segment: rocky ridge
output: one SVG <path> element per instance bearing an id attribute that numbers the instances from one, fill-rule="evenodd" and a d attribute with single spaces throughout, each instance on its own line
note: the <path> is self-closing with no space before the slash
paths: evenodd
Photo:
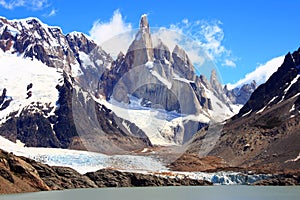
<path id="1" fill-rule="evenodd" d="M 163 109 L 169 112 L 176 112 L 184 116 L 193 115 L 193 119 L 183 120 L 183 124 L 178 124 L 168 128 L 168 133 L 159 132 L 160 135 L 169 137 L 177 138 L 175 142 L 181 144 L 187 142 L 199 129 L 207 124 L 209 120 L 223 121 L 234 113 L 231 102 L 225 94 L 217 76 L 216 71 L 212 69 L 212 75 L 209 82 L 203 75 L 197 75 L 190 59 L 185 50 L 177 44 L 171 52 L 161 39 L 153 43 L 148 21 L 146 15 L 143 15 L 140 22 L 140 28 L 137 33 L 126 54 L 120 53 L 117 59 L 112 63 L 111 68 L 106 69 L 100 78 L 98 90 L 98 95 L 108 101 L 116 100 L 115 101 L 130 105 L 130 98 L 133 97 L 141 100 L 141 105 L 145 107 L 156 109 Z M 174 121 L 173 124 L 178 123 Z"/>
<path id="2" fill-rule="evenodd" d="M 69 95 L 65 101 L 60 101 L 65 98 L 60 96 L 57 101 L 61 106 L 54 115 L 45 119 L 44 115 L 53 112 L 56 102 L 52 102 L 52 107 L 48 107 L 50 102 L 34 102 L 22 111 L 22 118 L 14 119 L 15 114 L 21 111 L 13 110 L 9 116 L 10 120 L 2 126 L 3 135 L 13 141 L 20 140 L 28 146 L 39 146 L 84 149 L 84 142 L 78 137 L 87 136 L 87 126 L 96 127 L 94 133 L 89 134 L 94 136 L 100 133 L 99 140 L 104 135 L 103 145 L 110 144 L 111 135 L 106 132 L 114 132 L 116 125 L 120 129 L 123 135 L 136 137 L 141 139 L 130 139 L 123 146 L 120 141 L 115 149 L 121 145 L 121 149 L 134 150 L 150 145 L 147 138 L 148 132 L 135 124 L 128 118 L 120 119 L 113 110 L 103 109 L 107 112 L 113 112 L 112 117 L 117 120 L 96 120 L 96 123 L 89 123 L 87 119 L 83 120 L 73 119 L 71 95 L 83 95 L 75 92 L 80 90 L 91 93 L 90 98 L 104 98 L 108 100 L 112 99 L 129 104 L 132 96 L 141 100 L 141 106 L 156 109 L 163 109 L 169 112 L 174 111 L 183 115 L 194 115 L 192 119 L 170 121 L 166 121 L 167 127 L 159 127 L 161 137 L 166 139 L 173 138 L 171 142 L 182 144 L 188 141 L 197 131 L 208 123 L 206 119 L 221 121 L 234 114 L 232 104 L 222 89 L 215 71 L 213 70 L 209 81 L 202 75 L 196 75 L 194 67 L 186 52 L 178 44 L 171 52 L 161 39 L 153 45 L 147 15 L 142 15 L 140 22 L 140 28 L 126 54 L 120 53 L 115 61 L 92 40 L 82 33 L 74 32 L 65 35 L 59 27 L 48 26 L 35 18 L 29 18 L 18 20 L 8 20 L 4 18 L 0 18 L 0 48 L 5 53 L 40 61 L 51 68 L 56 68 L 57 72 L 66 74 L 69 78 L 70 87 L 67 91 L 64 85 L 57 87 L 59 95 Z M 109 113 L 101 112 L 97 114 L 91 112 L 90 105 L 85 105 L 78 108 L 93 119 L 105 117 Z M 1 105 L 0 110 L 9 110 L 9 104 L 15 98 L 7 96 L 4 84 L 2 99 L 0 98 Z M 33 118 L 28 116 L 33 110 L 37 111 L 33 117 L 40 123 L 27 123 Z M 95 99 L 87 102 L 93 104 L 98 104 L 97 111 L 105 106 Z M 31 99 L 33 89 L 29 88 L 26 98 Z M 33 130 L 37 127 L 42 127 L 47 131 L 43 134 L 39 134 L 41 129 Z M 130 146 L 129 142 L 137 141 L 137 145 Z M 92 142 L 92 136 L 84 138 Z M 6 131 L 9 126 L 11 131 Z M 42 111 L 47 107 L 48 111 Z M 31 141 L 30 137 L 36 138 Z M 89 109 L 86 112 L 83 108 Z M 64 114 L 65 110 L 69 114 Z M 69 129 L 63 131 L 59 129 Z"/>
<path id="3" fill-rule="evenodd" d="M 200 150 L 206 145 L 207 138 L 216 133 L 214 144 L 208 152 L 200 159 L 205 159 L 205 156 L 212 156 L 220 158 L 230 167 L 236 167 L 243 168 L 247 170 L 266 171 L 272 173 L 288 171 L 293 171 L 298 172 L 300 168 L 299 149 L 300 138 L 299 131 L 300 127 L 299 106 L 299 64 L 300 52 L 299 48 L 296 52 L 287 54 L 283 63 L 267 82 L 259 86 L 253 93 L 247 102 L 237 115 L 230 119 L 216 132 L 212 131 L 209 127 L 204 128 L 195 135 L 188 149 L 187 153 L 201 154 Z M 174 163 L 179 164 L 180 159 Z M 275 181 L 274 184 L 282 184 Z"/>
<path id="4" fill-rule="evenodd" d="M 36 59 L 46 64 L 47 66 L 55 68 L 62 69 L 67 73 L 78 78 L 84 88 L 92 90 L 96 88 L 98 81 L 99 74 L 103 73 L 104 68 L 109 67 L 112 60 L 110 56 L 84 34 L 75 32 L 64 35 L 62 31 L 59 27 L 49 26 L 45 24 L 36 18 L 29 18 L 17 20 L 8 20 L 4 18 L 0 18 L 0 48 L 5 52 L 9 52 L 18 54 L 26 58 Z"/>
<path id="5" fill-rule="evenodd" d="M 2 80 L 0 103 L 0 111 L 4 113 L 1 122 L 0 131 L 1 135 L 15 142 L 19 140 L 27 146 L 52 147 L 79 149 L 86 149 L 106 153 L 129 151 L 148 147 L 152 145 L 145 133 L 129 121 L 118 117 L 113 112 L 94 100 L 93 93 L 97 87 L 99 77 L 106 68 L 111 66 L 112 58 L 87 36 L 81 33 L 75 32 L 64 35 L 60 28 L 46 25 L 36 18 L 30 18 L 18 20 L 8 20 L 4 18 L 0 18 L 0 51 L 2 57 L 15 56 L 20 63 L 23 57 L 26 60 L 39 61 L 50 67 L 59 79 L 52 89 L 56 90 L 57 99 L 41 101 L 38 96 L 44 95 L 33 90 L 41 85 L 43 80 L 33 79 L 40 76 L 39 72 L 29 73 L 29 80 L 35 81 L 34 86 L 31 82 L 19 83 L 19 88 L 23 87 L 27 94 L 26 97 L 11 95 L 15 87 Z M 19 108 L 13 107 L 18 102 L 23 106 Z M 49 88 L 42 88 L 47 96 Z M 102 145 L 96 143 L 102 140 Z"/>

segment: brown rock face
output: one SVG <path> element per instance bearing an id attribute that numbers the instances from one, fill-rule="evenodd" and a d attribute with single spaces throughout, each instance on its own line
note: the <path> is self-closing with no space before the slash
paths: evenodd
<path id="1" fill-rule="evenodd" d="M 1 182 L 0 193 L 7 193 L 28 192 L 41 191 L 46 190 L 50 190 L 50 189 L 39 176 L 37 170 L 28 163 L 21 158 L 15 156 L 4 151 L 0 150 L 0 178 Z"/>
<path id="2" fill-rule="evenodd" d="M 107 170 L 99 170 L 99 171 L 85 174 L 96 183 L 98 187 L 134 187 L 157 186 L 192 186 L 207 185 L 211 185 L 211 183 L 207 181 L 200 180 L 186 179 L 181 179 L 161 177 L 149 174 L 143 174 L 126 172 L 122 172 L 114 170 L 109 171 Z"/>
<path id="3" fill-rule="evenodd" d="M 229 168 L 228 164 L 226 164 L 224 160 L 223 160 L 219 157 L 209 156 L 201 158 L 196 154 L 191 153 L 187 153 L 185 154 L 184 154 L 178 159 L 174 162 L 169 165 L 168 167 L 174 171 L 214 171 L 225 170 Z"/>

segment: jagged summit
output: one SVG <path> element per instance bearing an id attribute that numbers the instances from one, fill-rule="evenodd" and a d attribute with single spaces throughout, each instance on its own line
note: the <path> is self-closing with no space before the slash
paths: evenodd
<path id="1" fill-rule="evenodd" d="M 128 65 L 133 67 L 135 66 L 139 66 L 149 61 L 153 61 L 154 59 L 153 45 L 148 22 L 146 14 L 141 17 L 140 24 L 140 28 L 137 34 L 136 35 L 134 40 L 129 47 L 128 52 L 126 57 L 126 61 Z"/>
<path id="2" fill-rule="evenodd" d="M 176 143 L 181 144 L 187 142 L 196 132 L 213 118 L 213 112 L 222 120 L 232 114 L 227 105 L 215 95 L 209 82 L 203 84 L 200 78 L 195 74 L 194 67 L 188 55 L 183 48 L 176 46 L 172 51 L 160 40 L 154 48 L 150 31 L 150 27 L 146 14 L 140 18 L 140 28 L 136 34 L 135 38 L 126 53 L 118 55 L 117 59 L 113 60 L 103 49 L 83 34 L 75 32 L 65 35 L 60 30 L 44 25 L 37 20 L 21 20 L 16 22 L 9 20 L 0 20 L 0 48 L 7 53 L 13 53 L 38 60 L 50 67 L 55 67 L 54 71 L 63 71 L 74 78 L 79 88 L 91 91 L 97 97 L 124 103 L 129 105 L 138 98 L 138 105 L 163 112 L 170 113 L 162 116 L 156 115 L 151 117 L 151 123 L 146 127 L 140 122 L 144 120 L 137 120 L 120 113 L 116 116 L 122 117 L 131 123 L 132 134 L 139 129 L 146 133 L 154 144 Z M 105 133 L 111 132 L 123 134 L 121 130 L 116 130 L 114 125 L 109 124 L 101 127 Z M 73 140 L 67 140 L 74 136 L 68 133 L 63 144 L 57 142 L 57 146 L 67 147 Z M 102 124 L 112 119 L 101 118 L 109 111 L 104 109 L 98 114 Z M 148 141 L 134 141 L 137 146 L 145 146 Z M 192 118 L 178 119 L 181 115 L 192 115 Z M 75 133 L 74 129 L 64 128 L 60 130 L 69 130 Z M 72 122 L 72 115 L 67 119 Z M 84 133 L 89 129 L 78 131 Z M 123 123 L 118 118 L 116 122 Z M 86 127 L 87 122 L 83 120 L 86 124 L 81 127 Z M 64 118 L 63 113 L 59 113 L 63 116 L 59 120 Z M 62 109 L 64 103 L 60 103 Z M 118 127 L 124 127 L 119 123 Z M 112 111 L 118 113 L 117 109 Z M 31 84 L 27 82 L 25 86 Z M 69 89 L 72 90 L 71 83 Z M 148 123 L 149 119 L 144 119 Z"/>
<path id="3" fill-rule="evenodd" d="M 300 91 L 299 87 L 300 83 L 300 48 L 298 50 L 292 53 L 288 53 L 285 57 L 283 64 L 279 67 L 277 71 L 269 78 L 267 82 L 261 85 L 254 91 L 249 100 L 240 111 L 236 117 L 239 117 L 254 113 L 258 114 L 268 109 L 273 107 L 271 106 L 277 105 L 288 100 L 292 102 L 296 99 L 298 99 L 297 94 L 298 95 Z M 298 103 L 300 100 L 297 100 Z"/>
<path id="4" fill-rule="evenodd" d="M 140 99 L 140 106 L 147 107 L 151 109 L 160 108 L 167 112 L 175 112 L 185 115 L 192 115 L 196 117 L 192 120 L 188 119 L 181 122 L 175 120 L 166 122 L 166 127 L 161 127 L 158 124 L 148 125 L 158 127 L 154 130 L 144 128 L 146 133 L 159 135 L 160 139 L 154 139 L 154 143 L 159 143 L 166 140 L 181 144 L 187 142 L 196 132 L 213 118 L 215 121 L 227 118 L 233 114 L 232 110 L 223 92 L 221 85 L 214 81 L 215 85 L 220 87 L 212 87 L 210 82 L 201 83 L 204 78 L 200 78 L 195 72 L 194 66 L 187 53 L 182 47 L 176 45 L 172 51 L 165 45 L 163 40 L 159 39 L 153 45 L 147 16 L 143 15 L 140 20 L 140 28 L 137 33 L 125 56 L 120 56 L 114 61 L 111 69 L 107 69 L 100 78 L 99 85 L 99 96 L 105 97 L 109 101 L 115 101 L 124 103 L 130 105 L 133 99 Z M 140 120 L 133 123 L 139 124 Z"/>
<path id="5" fill-rule="evenodd" d="M 147 16 L 148 15 L 144 14 L 141 16 L 140 25 L 140 29 L 143 30 L 147 30 L 145 31 L 149 32 L 149 25 L 148 21 Z"/>

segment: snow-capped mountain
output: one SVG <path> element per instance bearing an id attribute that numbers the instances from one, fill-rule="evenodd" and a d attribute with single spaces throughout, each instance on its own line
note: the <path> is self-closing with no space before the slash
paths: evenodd
<path id="1" fill-rule="evenodd" d="M 53 68 L 62 69 L 69 74 L 79 79 L 87 89 L 95 89 L 97 85 L 99 76 L 103 71 L 104 68 L 109 67 L 112 60 L 110 56 L 85 35 L 81 33 L 75 32 L 65 35 L 63 34 L 61 29 L 58 27 L 49 26 L 43 23 L 38 18 L 29 18 L 18 20 L 8 20 L 4 18 L 0 18 L 0 48 L 5 52 L 13 53 L 25 58 L 35 58 L 48 66 Z"/>
<path id="2" fill-rule="evenodd" d="M 143 15 L 140 22 L 140 28 L 126 54 L 120 53 L 116 61 L 87 36 L 81 33 L 75 32 L 65 35 L 60 28 L 46 25 L 36 18 L 30 18 L 19 20 L 8 20 L 0 17 L 0 27 L 1 71 L 1 86 L 2 96 L 0 97 L 1 135 L 13 141 L 19 140 L 29 146 L 37 146 L 85 149 L 108 153 L 114 153 L 122 151 L 131 151 L 148 147 L 154 144 L 159 145 L 182 144 L 188 141 L 202 127 L 213 121 L 222 121 L 236 113 L 237 107 L 231 103 L 218 81 L 216 71 L 213 70 L 209 81 L 202 75 L 197 75 L 187 53 L 177 44 L 172 52 L 161 40 L 153 44 L 147 16 Z M 19 76 L 13 71 L 25 73 Z M 17 79 L 20 84 L 14 84 Z"/>
<path id="3" fill-rule="evenodd" d="M 91 40 L 82 33 L 72 33 L 65 36 L 59 28 L 47 26 L 35 18 L 31 18 L 20 20 L 8 20 L 0 18 L 0 45 L 1 87 L 0 110 L 1 121 L 0 134 L 13 141 L 19 140 L 27 146 L 60 147 L 65 148 L 86 149 L 108 153 L 138 149 L 151 146 L 149 139 L 138 127 L 126 120 L 119 118 L 110 110 L 94 101 L 90 92 L 97 88 L 99 76 L 105 67 L 109 67 L 112 58 Z M 94 114 L 87 114 L 88 110 Z M 88 122 L 93 120 L 93 124 Z"/>
<path id="4" fill-rule="evenodd" d="M 153 121 L 152 128 L 147 127 L 142 128 L 152 141 L 156 143 L 173 142 L 181 144 L 187 141 L 201 128 L 211 121 L 222 121 L 235 113 L 235 107 L 226 96 L 218 79 L 214 69 L 209 81 L 202 75 L 198 76 L 195 72 L 194 67 L 186 52 L 177 44 L 172 52 L 161 40 L 154 42 L 152 40 L 147 16 L 143 15 L 140 22 L 140 28 L 125 55 L 121 52 L 116 60 L 112 63 L 111 68 L 106 68 L 100 79 L 98 92 L 99 96 L 110 102 L 117 102 L 129 105 L 133 103 L 130 99 L 134 98 L 140 101 L 140 105 L 150 110 L 160 113 L 159 110 L 164 110 L 169 116 L 173 113 L 177 113 L 177 117 L 169 119 L 160 120 L 160 124 Z M 128 117 L 135 116 L 136 110 L 130 110 Z M 142 117 L 133 121 L 136 124 L 140 124 Z M 159 136 L 159 140 L 152 138 L 153 134 Z M 149 123 L 144 117 L 144 123 Z M 119 115 L 124 115 L 118 112 L 112 108 Z"/>
<path id="5" fill-rule="evenodd" d="M 245 105 L 246 103 L 249 99 L 251 95 L 257 87 L 256 81 L 254 79 L 251 83 L 247 83 L 241 86 L 242 87 L 237 87 L 230 90 L 228 90 L 227 85 L 225 85 L 224 90 L 224 91 L 226 95 L 230 100 L 233 104 Z"/>

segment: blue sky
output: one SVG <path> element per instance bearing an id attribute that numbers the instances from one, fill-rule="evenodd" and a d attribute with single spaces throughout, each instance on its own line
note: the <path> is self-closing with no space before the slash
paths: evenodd
<path id="1" fill-rule="evenodd" d="M 300 47 L 300 34 L 299 17 L 300 1 L 294 0 L 253 0 L 249 1 L 233 0 L 222 1 L 222 0 L 209 1 L 191 0 L 178 1 L 148 0 L 130 0 L 126 1 L 122 0 L 115 0 L 103 1 L 95 0 L 77 1 L 55 0 L 0 0 L 0 14 L 8 19 L 23 18 L 31 16 L 37 17 L 47 24 L 60 26 L 64 33 L 75 31 L 79 31 L 90 35 L 94 24 L 98 21 L 98 25 L 108 24 L 112 22 L 112 18 L 116 13 L 121 15 L 121 27 L 132 29 L 138 27 L 140 16 L 145 13 L 148 14 L 149 23 L 153 27 L 169 27 L 173 25 L 183 31 L 189 31 L 190 34 L 201 40 L 201 26 L 194 26 L 198 20 L 209 27 L 215 27 L 216 33 L 213 44 L 208 47 L 216 48 L 213 53 L 224 83 L 234 83 L 241 79 L 248 73 L 254 70 L 259 66 L 276 57 L 284 55 L 288 52 L 296 50 Z M 190 25 L 189 29 L 185 28 L 185 21 Z M 208 46 L 211 41 L 206 41 Z"/>

